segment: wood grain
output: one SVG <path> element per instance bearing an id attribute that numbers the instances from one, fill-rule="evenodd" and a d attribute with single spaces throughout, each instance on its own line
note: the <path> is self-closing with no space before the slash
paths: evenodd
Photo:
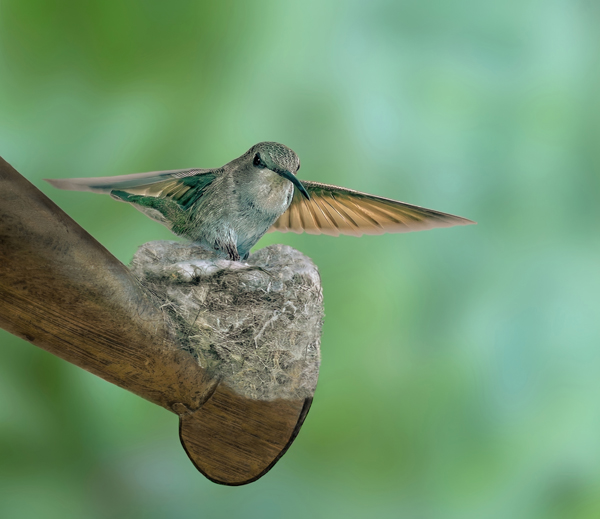
<path id="1" fill-rule="evenodd" d="M 193 462 L 208 477 L 218 483 L 237 485 L 254 481 L 272 467 L 294 439 L 310 405 L 307 401 L 288 401 L 260 402 L 244 398 L 208 376 L 189 353 L 181 348 L 167 326 L 163 315 L 129 270 L 42 193 L 0 158 L 0 327 L 106 380 L 180 415 L 180 436 L 185 449 Z"/>

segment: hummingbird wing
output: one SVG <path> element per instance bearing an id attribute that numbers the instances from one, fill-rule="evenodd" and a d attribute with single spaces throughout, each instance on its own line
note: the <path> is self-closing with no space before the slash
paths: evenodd
<path id="1" fill-rule="evenodd" d="M 432 228 L 474 224 L 471 220 L 425 208 L 336 186 L 306 181 L 301 181 L 310 195 L 309 201 L 296 189 L 290 206 L 268 231 L 273 231 L 316 234 L 360 236 L 364 234 L 375 235 L 386 233 L 398 233 L 425 230 Z"/>
<path id="2" fill-rule="evenodd" d="M 89 191 L 99 193 L 110 194 L 119 200 L 130 201 L 122 194 L 159 198 L 168 198 L 178 203 L 183 209 L 187 209 L 190 205 L 199 199 L 207 186 L 216 178 L 217 172 L 213 169 L 184 169 L 143 173 L 111 177 L 60 179 L 44 179 L 55 187 L 66 190 Z"/>

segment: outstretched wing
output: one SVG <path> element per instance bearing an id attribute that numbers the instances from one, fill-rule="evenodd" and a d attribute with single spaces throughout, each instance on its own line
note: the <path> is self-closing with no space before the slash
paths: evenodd
<path id="1" fill-rule="evenodd" d="M 216 177 L 216 171 L 211 169 L 185 169 L 143 173 L 112 177 L 63 179 L 47 179 L 45 180 L 58 189 L 85 191 L 117 195 L 115 198 L 128 201 L 121 194 L 138 195 L 144 197 L 167 198 L 176 202 L 185 210 L 200 197 L 205 189 Z"/>
<path id="2" fill-rule="evenodd" d="M 268 231 L 273 231 L 316 234 L 360 236 L 364 234 L 375 235 L 386 233 L 398 233 L 424 230 L 439 227 L 475 224 L 471 220 L 421 207 L 340 187 L 313 182 L 303 181 L 303 184 L 310 195 L 309 201 L 296 189 L 290 206 Z"/>

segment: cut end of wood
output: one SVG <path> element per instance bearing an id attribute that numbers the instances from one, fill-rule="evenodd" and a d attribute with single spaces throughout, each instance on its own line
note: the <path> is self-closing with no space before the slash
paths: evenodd
<path id="1" fill-rule="evenodd" d="M 236 486 L 253 482 L 268 472 L 287 450 L 297 435 L 311 406 L 312 398 L 293 400 L 280 399 L 271 401 L 253 400 L 237 394 L 224 384 L 220 384 L 207 402 L 198 411 L 186 412 L 182 407 L 176 408 L 179 412 L 184 411 L 180 416 L 180 439 L 186 452 L 198 470 L 215 483 Z"/>

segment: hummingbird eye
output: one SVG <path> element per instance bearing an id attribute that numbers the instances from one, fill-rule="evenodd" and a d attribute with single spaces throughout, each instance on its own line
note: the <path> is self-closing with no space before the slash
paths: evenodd
<path id="1" fill-rule="evenodd" d="M 265 165 L 261 158 L 259 153 L 256 153 L 255 157 L 254 155 L 253 165 L 264 169 Z"/>

